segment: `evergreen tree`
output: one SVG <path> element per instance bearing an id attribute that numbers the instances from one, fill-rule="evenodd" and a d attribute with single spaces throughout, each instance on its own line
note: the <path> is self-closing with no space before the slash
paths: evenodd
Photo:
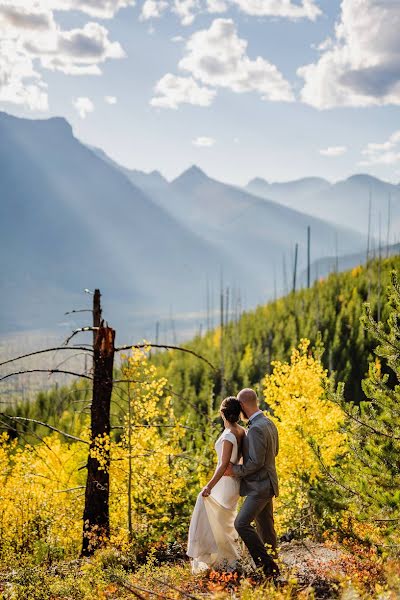
<path id="1" fill-rule="evenodd" d="M 392 284 L 389 289 L 388 318 L 386 323 L 376 321 L 369 304 L 365 305 L 364 314 L 361 320 L 363 324 L 378 344 L 375 350 L 376 360 L 371 362 L 368 375 L 361 384 L 367 400 L 358 405 L 346 403 L 343 397 L 343 384 L 339 385 L 336 391 L 331 396 L 342 408 L 347 417 L 346 429 L 350 447 L 345 466 L 333 476 L 347 498 L 350 515 L 355 519 L 352 525 L 353 531 L 360 537 L 379 544 L 383 541 L 399 544 L 400 538 L 399 532 L 400 522 L 400 287 L 396 272 L 392 272 Z"/>

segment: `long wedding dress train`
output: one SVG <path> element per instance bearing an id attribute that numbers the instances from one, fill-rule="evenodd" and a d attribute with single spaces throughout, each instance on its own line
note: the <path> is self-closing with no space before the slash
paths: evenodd
<path id="1" fill-rule="evenodd" d="M 204 497 L 199 493 L 192 516 L 189 530 L 187 554 L 191 559 L 192 569 L 194 573 L 211 568 L 223 568 L 227 570 L 235 568 L 240 555 L 238 541 L 238 535 L 234 527 L 234 523 L 239 495 L 239 481 L 233 477 L 223 476 L 212 489 L 210 496 Z M 239 456 L 237 438 L 229 429 L 225 429 L 215 444 L 215 448 L 218 458 L 218 465 L 220 467 L 224 440 L 230 441 L 233 445 L 231 461 L 236 464 Z"/>

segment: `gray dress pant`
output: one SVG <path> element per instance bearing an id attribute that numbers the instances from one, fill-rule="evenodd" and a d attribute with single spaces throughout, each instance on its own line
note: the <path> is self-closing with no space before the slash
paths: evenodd
<path id="1" fill-rule="evenodd" d="M 277 540 L 274 526 L 273 513 L 273 502 L 272 498 L 263 498 L 256 495 L 251 495 L 246 497 L 242 507 L 235 520 L 235 528 L 248 549 L 254 561 L 257 568 L 261 566 L 266 574 L 270 574 L 279 573 L 279 569 L 269 553 L 268 553 L 265 544 L 270 549 L 270 553 L 274 556 L 276 555 Z M 256 524 L 256 529 L 251 524 L 254 520 Z"/>

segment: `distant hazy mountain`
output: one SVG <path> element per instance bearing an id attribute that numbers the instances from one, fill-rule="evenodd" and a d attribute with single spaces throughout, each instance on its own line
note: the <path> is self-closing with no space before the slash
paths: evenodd
<path id="1" fill-rule="evenodd" d="M 130 171 L 135 181 L 142 185 L 160 207 L 169 212 L 175 219 L 232 258 L 239 267 L 233 284 L 245 290 L 247 298 L 253 303 L 264 300 L 272 291 L 275 278 L 278 288 L 282 285 L 284 277 L 283 270 L 284 261 L 289 272 L 292 268 L 295 243 L 299 243 L 299 270 L 305 264 L 307 227 L 312 227 L 312 257 L 330 256 L 335 253 L 337 246 L 342 254 L 361 249 L 365 246 L 365 239 L 359 234 L 347 228 L 336 226 L 274 202 L 262 199 L 237 187 L 214 180 L 194 165 L 170 183 L 158 175 L 141 173 Z"/>
<path id="2" fill-rule="evenodd" d="M 375 237 L 379 237 L 379 217 L 381 221 L 381 231 L 386 243 L 389 199 L 390 203 L 391 221 L 390 230 L 391 234 L 389 242 L 398 241 L 400 229 L 400 186 L 388 183 L 366 174 L 358 174 L 350 177 L 346 180 L 331 184 L 325 180 L 316 178 L 308 178 L 290 182 L 276 183 L 270 183 L 258 177 L 249 182 L 245 189 L 261 197 L 272 199 L 278 202 L 301 211 L 344 226 L 349 226 L 364 234 L 368 232 L 369 204 L 371 197 L 371 232 Z"/>
<path id="3" fill-rule="evenodd" d="M 101 287 L 105 302 L 110 308 L 107 316 L 123 326 L 150 313 L 152 322 L 157 311 L 182 310 L 198 310 L 203 304 L 206 277 L 218 276 L 221 263 L 228 272 L 234 270 L 230 259 L 179 223 L 131 182 L 122 172 L 103 161 L 74 137 L 70 126 L 64 119 L 56 118 L 36 121 L 16 118 L 0 112 L 0 173 L 2 188 L 0 210 L 0 234 L 4 250 L 0 256 L 1 330 L 53 327 L 65 313 L 85 300 L 78 294 L 85 288 Z"/>
<path id="4" fill-rule="evenodd" d="M 249 307 L 272 296 L 275 278 L 278 291 L 282 286 L 284 262 L 288 273 L 292 268 L 294 246 L 299 243 L 299 272 L 305 265 L 306 226 L 311 226 L 312 260 L 335 254 L 336 241 L 340 254 L 355 253 L 365 247 L 365 238 L 351 230 L 328 223 L 230 185 L 213 180 L 194 166 L 170 183 L 157 172 L 144 173 L 119 166 L 100 150 L 88 148 L 75 138 L 69 125 L 64 119 L 26 120 L 0 113 L 0 174 L 2 186 L 0 209 L 0 234 L 4 250 L 0 256 L 1 331 L 32 329 L 54 329 L 67 310 L 88 306 L 80 292 L 85 288 L 101 287 L 106 316 L 124 335 L 134 330 L 138 337 L 153 337 L 155 321 L 172 314 L 177 328 L 190 332 L 199 322 L 206 303 L 206 281 L 216 297 L 221 271 L 226 285 L 239 287 Z M 322 185 L 318 179 L 309 185 Z M 88 316 L 84 314 L 81 321 L 88 322 Z"/>
<path id="5" fill-rule="evenodd" d="M 271 285 L 275 271 L 279 283 L 281 278 L 283 257 L 286 256 L 287 268 L 291 268 L 295 244 L 299 243 L 299 266 L 305 263 L 307 227 L 311 226 L 312 236 L 312 251 L 314 258 L 333 254 L 337 239 L 342 253 L 351 252 L 364 246 L 364 238 L 348 229 L 341 228 L 268 200 L 263 200 L 236 187 L 219 182 L 210 178 L 197 167 L 191 167 L 171 183 L 171 192 L 169 196 L 163 196 L 166 203 L 165 207 L 178 219 L 194 230 L 201 232 L 205 238 L 221 245 L 226 251 L 230 251 L 235 260 L 242 263 L 249 271 L 253 270 L 260 289 L 265 294 Z"/>
<path id="6" fill-rule="evenodd" d="M 300 202 L 309 196 L 326 190 L 330 187 L 330 183 L 325 179 L 314 177 L 308 177 L 292 181 L 269 183 L 261 178 L 255 178 L 248 183 L 245 189 L 251 193 L 262 197 L 266 197 L 270 199 L 286 205 L 298 210 L 302 210 Z"/>
<path id="7" fill-rule="evenodd" d="M 168 188 L 169 184 L 168 182 L 159 171 L 155 170 L 148 173 L 134 169 L 129 169 L 120 165 L 112 159 L 101 149 L 93 147 L 91 149 L 101 158 L 120 171 L 127 176 L 129 180 L 147 194 L 151 196 L 155 194 L 159 194 L 163 192 Z"/>

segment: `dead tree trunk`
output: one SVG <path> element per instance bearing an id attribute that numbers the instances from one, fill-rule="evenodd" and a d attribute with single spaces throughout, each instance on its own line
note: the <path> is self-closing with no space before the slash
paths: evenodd
<path id="1" fill-rule="evenodd" d="M 115 331 L 111 328 L 101 324 L 97 333 L 94 348 L 93 392 L 91 410 L 91 434 L 90 449 L 87 466 L 87 477 L 85 495 L 85 505 L 83 517 L 83 532 L 82 555 L 90 555 L 101 540 L 109 537 L 109 472 L 110 456 L 109 452 L 110 418 L 110 407 L 113 382 L 113 368 L 115 348 Z"/>
<path id="2" fill-rule="evenodd" d="M 97 332 L 97 328 L 99 328 L 101 323 L 102 312 L 101 305 L 101 295 L 99 289 L 95 289 L 93 297 L 93 346 L 96 341 Z"/>
<path id="3" fill-rule="evenodd" d="M 307 228 L 307 288 L 310 288 L 311 282 L 311 229 L 309 225 Z"/>
<path id="4" fill-rule="evenodd" d="M 292 290 L 294 294 L 296 291 L 297 272 L 298 256 L 298 243 L 296 243 L 295 248 L 294 262 L 293 275 L 293 283 Z"/>

